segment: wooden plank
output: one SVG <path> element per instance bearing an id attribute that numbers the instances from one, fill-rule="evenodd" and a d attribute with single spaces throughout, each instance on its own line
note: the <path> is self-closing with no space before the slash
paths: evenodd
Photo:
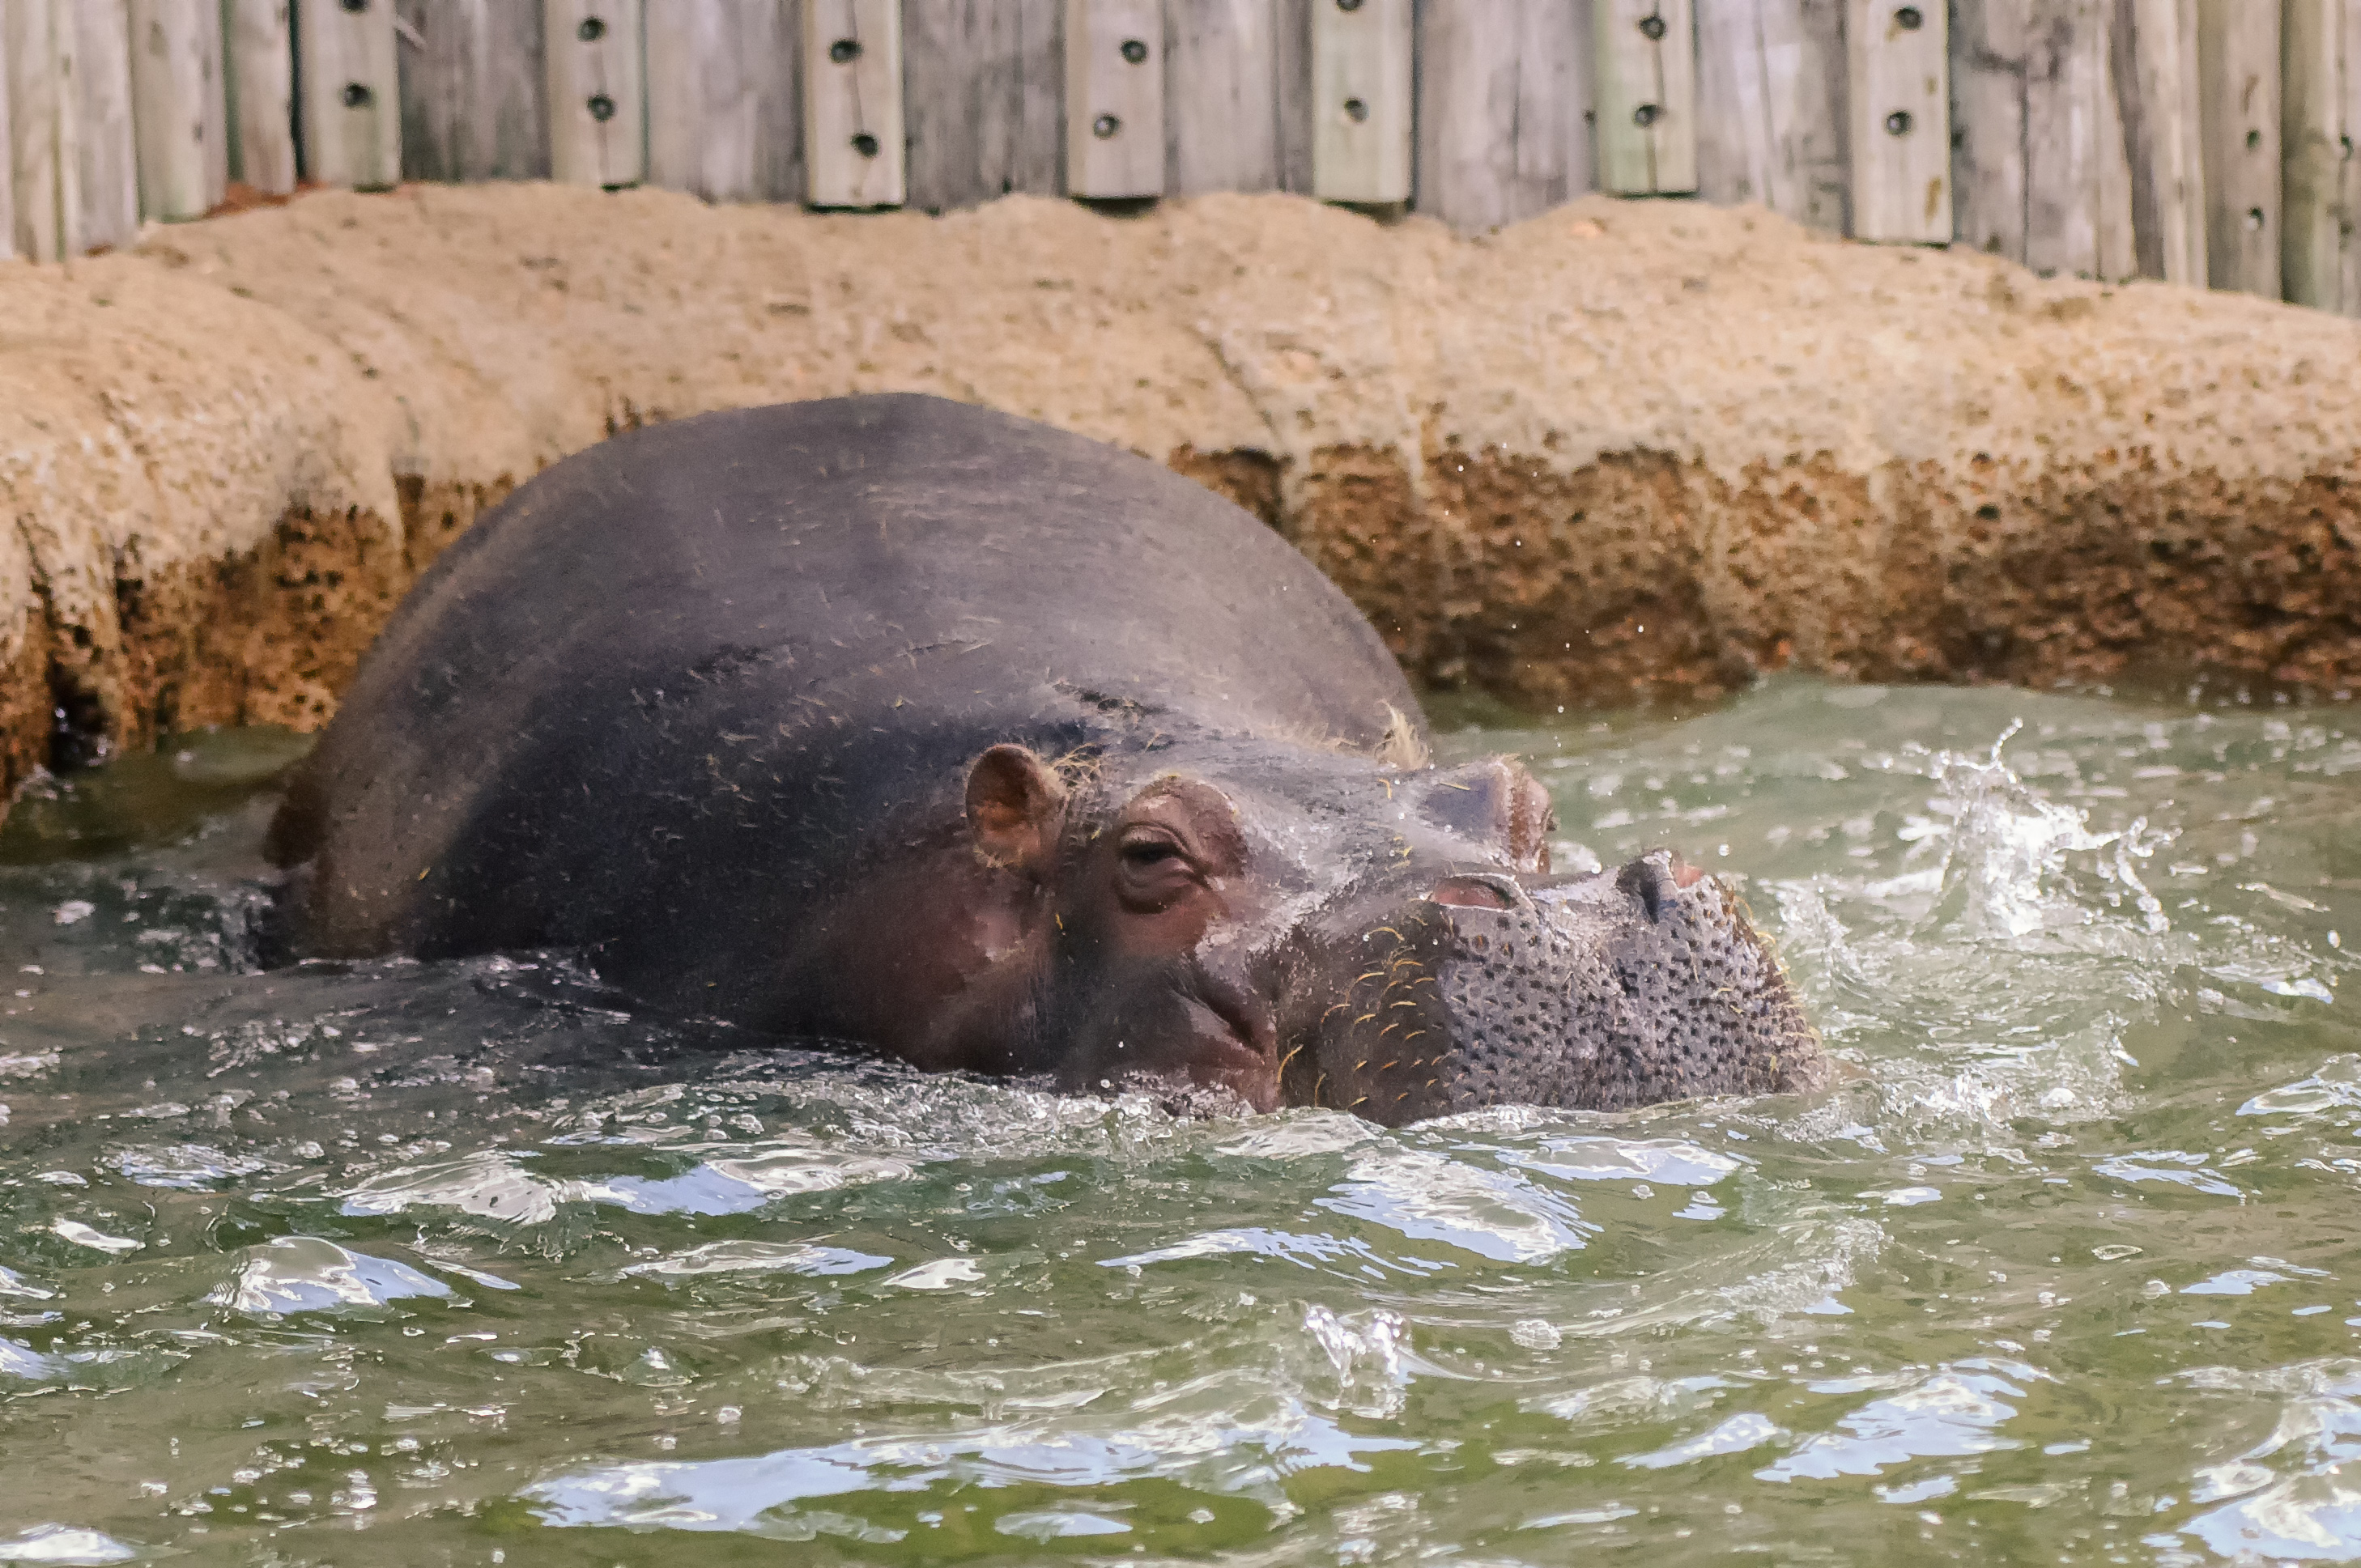
<path id="1" fill-rule="evenodd" d="M 1350 9 L 1332 0 L 1312 0 L 1311 14 L 1311 191 L 1323 201 L 1379 205 L 1407 203 L 1412 195 L 1414 106 L 1414 20 L 1411 0 L 1362 0 Z"/>
<path id="2" fill-rule="evenodd" d="M 1588 118 L 1592 35 L 1578 9 L 1557 0 L 1454 0 L 1453 5 L 1424 6 L 1417 15 L 1415 205 L 1462 232 L 1474 232 L 1532 216 L 1592 187 L 1592 147 Z"/>
<path id="3" fill-rule="evenodd" d="M 790 0 L 666 0 L 648 27 L 649 180 L 718 202 L 799 201 L 803 194 L 800 81 L 801 33 Z"/>
<path id="4" fill-rule="evenodd" d="M 137 238 L 139 218 L 137 141 L 134 123 L 128 10 L 119 0 L 77 0 L 71 5 L 74 36 L 73 77 L 82 204 L 81 243 L 83 249 L 128 246 Z"/>
<path id="5" fill-rule="evenodd" d="M 1312 19 L 1322 8 L 1334 9 L 1334 0 L 1275 0 L 1279 17 L 1274 70 L 1279 96 L 1279 189 L 1309 194 L 1313 184 L 1314 97 Z"/>
<path id="6" fill-rule="evenodd" d="M 55 261 L 82 253 L 80 162 L 76 144 L 79 115 L 71 112 L 74 31 L 69 9 L 71 0 L 0 0 L 0 49 L 9 72 L 9 140 L 14 193 L 14 248 L 19 255 L 41 261 Z"/>
<path id="7" fill-rule="evenodd" d="M 1050 194 L 1062 191 L 1063 0 L 905 0 L 903 14 L 909 203 L 934 212 L 970 206 L 1015 191 Z"/>
<path id="8" fill-rule="evenodd" d="M 1956 240 L 1979 251 L 2022 262 L 2026 256 L 2026 66 L 2029 15 L 2026 0 L 1955 0 L 1951 14 L 1956 27 L 1950 43 L 1954 233 Z"/>
<path id="9" fill-rule="evenodd" d="M 9 106 L 9 60 L 10 34 L 5 13 L 12 0 L 0 0 L 0 261 L 17 255 L 14 195 L 16 180 L 11 151 L 12 128 Z"/>
<path id="10" fill-rule="evenodd" d="M 2198 0 L 2199 48 L 2207 214 L 2208 275 L 2213 287 L 2280 297 L 2279 5 L 2257 0 Z"/>
<path id="11" fill-rule="evenodd" d="M 1068 0 L 1065 13 L 1066 187 L 1071 196 L 1098 199 L 1125 199 L 1160 195 L 1165 188 L 1163 29 L 1160 0 Z"/>
<path id="12" fill-rule="evenodd" d="M 403 174 L 408 179 L 450 181 L 548 178 L 551 170 L 545 89 L 544 21 L 533 0 L 397 0 Z"/>
<path id="13" fill-rule="evenodd" d="M 1698 178 L 1700 196 L 1722 205 L 1754 202 L 1825 233 L 1844 233 L 1849 177 L 1844 148 L 1844 67 L 1840 7 L 1836 0 L 1694 0 L 1698 44 Z"/>
<path id="14" fill-rule="evenodd" d="M 2037 272 L 2108 279 L 2128 278 L 2137 271 L 2132 214 L 2132 179 L 2113 60 L 2116 32 L 2116 0 L 2030 0 L 2025 61 L 2026 263 Z"/>
<path id="15" fill-rule="evenodd" d="M 1164 0 L 1165 191 L 1177 195 L 1215 191 L 1265 192 L 1280 186 L 1279 0 Z"/>
<path id="16" fill-rule="evenodd" d="M 343 0 L 297 0 L 293 15 L 302 176 L 324 185 L 385 190 L 399 182 L 401 172 L 401 122 L 393 8 L 390 0 L 363 0 L 359 9 L 350 9 Z"/>
<path id="17" fill-rule="evenodd" d="M 906 198 L 900 12 L 894 0 L 805 0 L 803 48 L 807 202 L 820 207 L 873 208 L 900 205 Z"/>
<path id="18" fill-rule="evenodd" d="M 1593 0 L 1597 167 L 1598 188 L 1620 194 L 1693 193 L 1698 187 L 1695 30 L 1689 0 Z"/>
<path id="19" fill-rule="evenodd" d="M 1940 4 L 1897 5 L 1889 0 L 1847 0 L 1849 141 L 1852 154 L 1851 207 L 1855 237 L 1881 242 L 1948 244 L 1954 234 L 1946 13 Z"/>
<path id="20" fill-rule="evenodd" d="M 229 178 L 267 194 L 285 194 L 293 192 L 298 179 L 298 157 L 295 138 L 291 0 L 223 0 L 225 23 L 224 61 L 227 122 Z"/>
<path id="21" fill-rule="evenodd" d="M 2116 59 L 2131 184 L 2131 205 L 2138 270 L 2142 275 L 2203 288 L 2206 278 L 2204 198 L 2194 0 L 2118 0 Z"/>
<path id="22" fill-rule="evenodd" d="M 2361 150 L 2355 145 L 2361 140 L 2361 0 L 2343 0 L 2340 36 L 2340 110 L 2342 128 L 2339 192 L 2343 219 L 2340 235 L 2340 297 L 2342 313 L 2361 317 Z"/>
<path id="23" fill-rule="evenodd" d="M 2345 307 L 2342 293 L 2342 228 L 2350 221 L 2341 203 L 2343 22 L 2343 0 L 2285 0 L 2282 16 L 2280 129 L 2283 163 L 2281 264 L 2286 300 L 2334 312 Z"/>
<path id="24" fill-rule="evenodd" d="M 200 216 L 220 203 L 226 184 L 226 130 L 221 71 L 221 9 L 217 0 L 130 0 L 130 37 L 140 212 L 147 217 L 174 222 Z"/>
<path id="25" fill-rule="evenodd" d="M 559 182 L 614 189 L 638 184 L 645 175 L 646 122 L 642 72 L 642 16 L 641 0 L 544 0 L 544 49 L 552 179 Z"/>

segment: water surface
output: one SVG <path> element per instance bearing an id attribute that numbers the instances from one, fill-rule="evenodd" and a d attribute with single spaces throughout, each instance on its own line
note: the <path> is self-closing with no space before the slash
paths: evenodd
<path id="1" fill-rule="evenodd" d="M 1598 1116 L 1509 1110 L 1389 1133 L 1328 1111 L 1189 1123 L 1151 1106 L 913 1075 L 631 1017 L 586 977 L 548 958 L 255 970 L 258 849 L 283 737 L 206 736 L 45 792 L 0 837 L 0 1562 L 723 1563 L 1147 1562 L 1554 1563 L 1637 1547 L 1653 1562 L 2108 1561 L 2361 1558 L 2361 1037 L 2338 993 L 2361 909 L 2361 717 L 2346 707 L 2193 707 L 1985 690 L 1841 688 L 1784 679 L 1713 713 L 1446 731 L 1452 756 L 1522 752 L 1559 801 L 1563 862 L 1670 844 L 1740 884 L 1849 1071 L 1829 1094 Z"/>

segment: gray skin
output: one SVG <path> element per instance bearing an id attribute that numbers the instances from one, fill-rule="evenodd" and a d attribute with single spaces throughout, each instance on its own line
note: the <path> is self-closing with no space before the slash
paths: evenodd
<path id="1" fill-rule="evenodd" d="M 1547 794 L 1513 761 L 1428 768 L 1416 701 L 1372 629 L 1302 557 L 1242 510 L 1151 462 L 1039 425 L 931 398 L 892 395 L 709 414 L 622 435 L 548 469 L 468 532 L 422 581 L 375 646 L 271 828 L 289 938 L 297 953 L 347 957 L 578 948 L 607 981 L 653 1008 L 856 1045 L 929 1069 L 1049 1075 L 1069 1090 L 1141 1085 L 1277 1105 L 1334 1105 L 1389 1124 L 1505 1102 L 1594 1108 L 1813 1087 L 1827 1065 L 1773 957 L 1719 886 L 1662 851 L 1608 873 L 1551 877 Z"/>

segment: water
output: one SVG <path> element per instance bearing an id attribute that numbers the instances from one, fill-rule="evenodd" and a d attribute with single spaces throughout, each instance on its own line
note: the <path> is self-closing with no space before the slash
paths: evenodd
<path id="1" fill-rule="evenodd" d="M 1559 799 L 1566 861 L 1670 843 L 1741 883 L 1849 1071 L 1828 1095 L 1600 1116 L 1506 1111 L 1389 1133 L 1323 1111 L 1224 1122 L 850 1064 L 634 1019 L 560 962 L 325 965 L 256 973 L 251 877 L 283 737 L 209 736 L 27 803 L 0 837 L 0 1562 L 393 1563 L 1130 1562 L 1556 1563 L 1626 1547 L 1667 1564 L 1752 1553 L 1773 1563 L 2361 1559 L 2361 1037 L 2340 994 L 2361 900 L 2361 716 L 2345 707 L 2213 708 L 1995 691 L 1844 688 L 1783 680 L 1708 715 L 1449 733 L 1451 752 L 1523 751 Z"/>

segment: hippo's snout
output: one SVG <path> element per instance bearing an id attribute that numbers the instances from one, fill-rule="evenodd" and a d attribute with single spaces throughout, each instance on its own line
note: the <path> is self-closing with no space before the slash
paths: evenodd
<path id="1" fill-rule="evenodd" d="M 1661 850 L 1610 872 L 1567 879 L 1521 878 L 1490 871 L 1445 876 L 1400 915 L 1360 932 L 1343 957 L 1356 959 L 1342 1002 L 1328 1004 L 1282 1084 L 1290 1102 L 1338 1105 L 1390 1124 L 1508 1102 L 1609 1110 L 1703 1095 L 1776 1092 L 1814 1087 L 1826 1077 L 1825 1058 L 1775 957 L 1722 883 Z"/>

